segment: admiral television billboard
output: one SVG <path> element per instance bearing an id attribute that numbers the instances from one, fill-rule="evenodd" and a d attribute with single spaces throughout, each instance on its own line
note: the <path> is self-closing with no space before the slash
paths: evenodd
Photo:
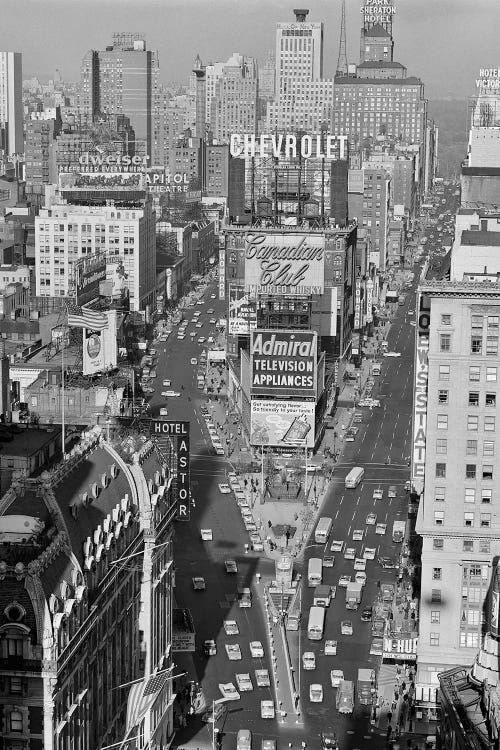
<path id="1" fill-rule="evenodd" d="M 252 378 L 251 395 L 265 395 L 282 397 L 316 398 L 317 362 L 317 333 L 310 331 L 256 330 L 251 333 L 250 349 Z"/>
<path id="2" fill-rule="evenodd" d="M 315 402 L 277 400 L 251 399 L 251 431 L 250 442 L 252 446 L 268 446 L 286 448 L 300 447 L 314 448 L 315 440 Z"/>

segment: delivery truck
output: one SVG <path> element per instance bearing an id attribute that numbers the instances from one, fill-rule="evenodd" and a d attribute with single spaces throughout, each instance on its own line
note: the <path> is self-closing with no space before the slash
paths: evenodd
<path id="1" fill-rule="evenodd" d="M 341 680 L 337 689 L 336 700 L 336 706 L 339 713 L 352 714 L 354 709 L 354 682 L 346 680 Z"/>
<path id="2" fill-rule="evenodd" d="M 392 533 L 392 539 L 394 543 L 402 543 L 404 539 L 405 535 L 406 527 L 406 521 L 394 521 Z"/>
<path id="3" fill-rule="evenodd" d="M 353 610 L 357 610 L 360 603 L 361 602 L 363 585 L 359 582 L 350 582 L 346 588 L 346 609 Z"/>
<path id="4" fill-rule="evenodd" d="M 373 694 L 371 690 L 375 691 L 375 671 L 367 668 L 360 668 L 358 671 L 357 692 L 360 704 L 363 705 L 372 705 L 372 698 Z"/>

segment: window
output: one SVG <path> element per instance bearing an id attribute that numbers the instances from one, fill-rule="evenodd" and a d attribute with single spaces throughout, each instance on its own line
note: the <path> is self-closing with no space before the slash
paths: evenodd
<path id="1" fill-rule="evenodd" d="M 433 541 L 433 549 L 436 550 L 442 550 L 444 547 L 444 540 L 441 538 L 434 538 Z"/>
<path id="2" fill-rule="evenodd" d="M 468 401 L 469 406 L 479 406 L 479 392 L 469 392 Z"/>
<path id="3" fill-rule="evenodd" d="M 460 632 L 460 647 L 475 648 L 479 648 L 479 633 L 475 632 Z"/>
<path id="4" fill-rule="evenodd" d="M 442 314 L 441 317 L 441 324 L 444 325 L 451 325 L 451 315 L 449 314 Z"/>
<path id="5" fill-rule="evenodd" d="M 486 393 L 485 399 L 485 403 L 486 407 L 496 407 L 496 394 L 494 393 Z"/>
<path id="6" fill-rule="evenodd" d="M 466 470 L 465 475 L 467 479 L 472 479 L 476 478 L 476 465 L 474 464 L 466 464 Z"/>
<path id="7" fill-rule="evenodd" d="M 440 334 L 440 351 L 443 352 L 449 352 L 451 349 L 451 335 L 449 334 Z"/>
<path id="8" fill-rule="evenodd" d="M 433 580 L 441 580 L 442 576 L 442 569 L 440 568 L 433 568 L 433 572 L 432 577 Z"/>
<path id="9" fill-rule="evenodd" d="M 444 512 L 442 511 L 435 511 L 434 514 L 434 519 L 435 525 L 443 525 L 444 523 Z"/>
<path id="10" fill-rule="evenodd" d="M 480 526 L 483 528 L 490 528 L 491 524 L 491 514 L 489 513 L 481 513 L 480 516 Z"/>
<path id="11" fill-rule="evenodd" d="M 450 376 L 450 366 L 448 365 L 439 365 L 439 380 L 449 380 Z"/>
<path id="12" fill-rule="evenodd" d="M 447 404 L 448 402 L 448 391 L 446 390 L 439 390 L 438 393 L 438 403 L 443 404 Z"/>
<path id="13" fill-rule="evenodd" d="M 447 440 L 445 439 L 437 439 L 436 442 L 436 454 L 446 454 L 447 452 Z"/>
<path id="14" fill-rule="evenodd" d="M 482 337 L 475 336 L 471 336 L 471 353 L 474 354 L 481 354 L 482 350 Z"/>
<path id="15" fill-rule="evenodd" d="M 470 512 L 465 512 L 464 515 L 464 526 L 469 527 L 473 527 L 474 525 L 474 513 Z"/>
<path id="16" fill-rule="evenodd" d="M 23 683 L 21 677 L 11 677 L 9 681 L 10 687 L 10 693 L 14 695 L 22 695 L 23 689 Z"/>
<path id="17" fill-rule="evenodd" d="M 483 326 L 483 316 L 479 315 L 472 315 L 471 318 L 471 328 L 474 330 L 481 330 L 482 332 Z"/>
<path id="18" fill-rule="evenodd" d="M 7 639 L 7 656 L 23 656 L 23 638 L 9 637 Z"/>
<path id="19" fill-rule="evenodd" d="M 498 336 L 492 336 L 488 335 L 486 341 L 486 355 L 498 355 Z"/>
<path id="20" fill-rule="evenodd" d="M 440 623 L 440 611 L 436 610 L 432 610 L 431 613 L 431 623 L 437 624 Z"/>
<path id="21" fill-rule="evenodd" d="M 10 711 L 10 732 L 23 732 L 23 714 L 19 711 Z"/>
<path id="22" fill-rule="evenodd" d="M 431 601 L 434 602 L 441 602 L 441 590 L 439 589 L 432 589 L 431 594 Z"/>
<path id="23" fill-rule="evenodd" d="M 469 369 L 469 380 L 473 382 L 479 382 L 480 380 L 480 367 L 476 366 L 470 366 Z"/>
<path id="24" fill-rule="evenodd" d="M 479 552 L 483 554 L 490 554 L 490 549 L 491 545 L 490 544 L 490 540 L 487 540 L 483 539 L 479 541 Z"/>
<path id="25" fill-rule="evenodd" d="M 495 417 L 493 416 L 486 416 L 484 419 L 484 430 L 487 431 L 495 431 Z"/>
<path id="26" fill-rule="evenodd" d="M 430 635 L 430 645 L 433 646 L 439 646 L 440 637 L 438 633 L 431 632 Z"/>
<path id="27" fill-rule="evenodd" d="M 494 451 L 495 443 L 492 441 L 483 441 L 483 456 L 494 456 Z"/>
<path id="28" fill-rule="evenodd" d="M 466 488 L 465 491 L 465 502 L 468 503 L 474 503 L 475 501 L 475 489 L 473 488 Z"/>
<path id="29" fill-rule="evenodd" d="M 491 504 L 492 498 L 492 490 L 490 489 L 483 488 L 481 491 L 481 502 L 485 504 Z"/>
<path id="30" fill-rule="evenodd" d="M 467 420 L 467 429 L 470 431 L 477 431 L 478 429 L 478 418 L 479 417 L 475 416 L 468 415 Z"/>
<path id="31" fill-rule="evenodd" d="M 477 455 L 477 440 L 467 440 L 466 445 L 466 455 L 470 455 L 474 456 Z"/>
<path id="32" fill-rule="evenodd" d="M 496 331 L 498 335 L 499 323 L 499 316 L 488 316 L 487 321 L 487 326 L 488 332 L 492 332 L 493 333 L 496 329 Z"/>
<path id="33" fill-rule="evenodd" d="M 463 551 L 466 552 L 473 552 L 474 550 L 474 544 L 473 540 L 467 540 L 467 539 L 463 541 Z"/>
<path id="34" fill-rule="evenodd" d="M 492 480 L 493 478 L 493 465 L 483 465 L 482 470 L 482 478 L 485 480 Z"/>
<path id="35" fill-rule="evenodd" d="M 489 382 L 497 382 L 497 368 L 495 367 L 487 367 L 486 370 L 486 381 Z"/>
<path id="36" fill-rule="evenodd" d="M 435 472 L 435 476 L 438 478 L 445 478 L 446 476 L 446 464 L 444 463 L 436 463 Z"/>
<path id="37" fill-rule="evenodd" d="M 437 429 L 447 429 L 448 427 L 448 416 L 446 415 L 438 414 L 437 417 Z"/>

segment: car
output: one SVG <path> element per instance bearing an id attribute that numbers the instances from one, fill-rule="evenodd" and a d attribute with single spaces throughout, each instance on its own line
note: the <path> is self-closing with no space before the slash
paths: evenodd
<path id="1" fill-rule="evenodd" d="M 162 380 L 162 385 L 167 388 L 171 387 L 171 380 L 167 379 L 163 379 L 165 380 Z"/>
<path id="2" fill-rule="evenodd" d="M 338 687 L 340 683 L 344 678 L 344 675 L 343 670 L 337 669 L 333 669 L 335 670 L 331 670 L 330 674 L 331 686 L 334 688 Z"/>
<path id="3" fill-rule="evenodd" d="M 191 358 L 190 360 L 190 364 L 194 366 L 195 366 L 199 363 L 198 362 L 197 358 Z"/>
<path id="4" fill-rule="evenodd" d="M 217 322 L 215 318 L 211 318 L 209 321 L 209 322 L 211 325 L 215 325 Z"/>
<path id="5" fill-rule="evenodd" d="M 255 672 L 256 683 L 258 687 L 270 687 L 270 677 L 268 669 L 256 669 Z"/>
<path id="6" fill-rule="evenodd" d="M 381 656 L 383 655 L 383 637 L 376 637 L 372 639 L 370 650 L 370 655 Z"/>
<path id="7" fill-rule="evenodd" d="M 366 572 L 362 571 L 357 571 L 355 574 L 355 582 L 360 583 L 364 586 L 366 583 L 367 577 Z"/>
<path id="8" fill-rule="evenodd" d="M 275 708 L 273 700 L 261 700 L 261 706 L 260 710 L 262 719 L 275 719 Z"/>
<path id="9" fill-rule="evenodd" d="M 396 498 L 397 496 L 397 487 L 393 485 L 390 485 L 388 491 L 388 498 Z"/>
<path id="10" fill-rule="evenodd" d="M 207 314 L 209 315 L 213 315 L 215 311 L 213 308 L 208 308 L 207 310 Z"/>
<path id="11" fill-rule="evenodd" d="M 333 540 L 330 547 L 330 551 L 333 552 L 342 552 L 344 547 L 344 542 L 340 540 Z"/>
<path id="12" fill-rule="evenodd" d="M 181 341 L 185 339 L 185 335 L 180 333 L 177 335 L 177 339 Z"/>
<path id="13" fill-rule="evenodd" d="M 366 560 L 372 560 L 375 558 L 376 552 L 376 548 L 366 547 L 365 547 L 363 551 L 363 558 Z"/>
<path id="14" fill-rule="evenodd" d="M 334 566 L 335 560 L 335 556 L 331 555 L 333 556 L 325 556 L 324 555 L 322 564 L 324 568 L 325 567 L 331 568 Z"/>
<path id="15" fill-rule="evenodd" d="M 311 651 L 307 651 L 302 654 L 302 665 L 304 670 L 314 670 L 316 667 L 316 662 L 315 653 Z"/>
<path id="16" fill-rule="evenodd" d="M 236 621 L 234 620 L 224 620 L 223 625 L 226 635 L 238 635 L 239 633 L 239 627 Z"/>
<path id="17" fill-rule="evenodd" d="M 384 495 L 383 489 L 379 488 L 374 489 L 373 494 L 372 496 L 374 500 L 382 500 L 383 498 L 383 493 Z"/>
<path id="18" fill-rule="evenodd" d="M 167 397 L 180 397 L 181 395 L 181 393 L 173 390 L 166 390 L 161 393 L 162 396 Z"/>
<path id="19" fill-rule="evenodd" d="M 410 320 L 410 326 L 415 327 L 416 327 L 416 322 L 412 320 L 411 322 Z"/>
<path id="20" fill-rule="evenodd" d="M 366 518 L 366 524 L 369 525 L 376 525 L 376 523 L 377 517 L 375 513 L 369 513 Z"/>
<path id="21" fill-rule="evenodd" d="M 349 636 L 353 635 L 353 626 L 351 621 L 349 620 L 343 620 L 341 623 L 341 634 Z"/>
<path id="22" fill-rule="evenodd" d="M 212 345 L 215 344 L 215 340 L 213 336 L 209 336 L 207 342 L 207 343 Z"/>
<path id="23" fill-rule="evenodd" d="M 354 571 L 365 571 L 366 569 L 366 560 L 363 556 L 363 558 L 356 558 L 354 562 Z"/>
<path id="24" fill-rule="evenodd" d="M 206 588 L 206 586 L 204 578 L 200 576 L 194 576 L 193 578 L 192 576 L 192 581 L 193 589 L 196 591 L 204 591 Z"/>
<path id="25" fill-rule="evenodd" d="M 381 405 L 380 400 L 378 399 L 371 398 L 367 400 L 367 404 L 366 405 L 370 407 L 380 407 Z"/>
<path id="26" fill-rule="evenodd" d="M 358 406 L 363 407 L 369 407 L 371 404 L 369 400 L 367 399 L 362 399 L 357 402 L 357 404 Z"/>
<path id="27" fill-rule="evenodd" d="M 344 554 L 344 558 L 347 560 L 351 560 L 355 559 L 356 555 L 356 549 L 351 547 L 345 549 Z"/>
<path id="28" fill-rule="evenodd" d="M 254 658 L 264 658 L 264 651 L 262 643 L 259 641 L 252 641 L 249 645 L 251 656 Z"/>
<path id="29" fill-rule="evenodd" d="M 201 537 L 202 541 L 212 541 L 213 539 L 213 534 L 212 529 L 201 529 Z"/>
<path id="30" fill-rule="evenodd" d="M 210 297 L 212 299 L 216 299 L 216 295 L 215 294 L 211 294 Z"/>
<path id="31" fill-rule="evenodd" d="M 237 644 L 226 644 L 225 647 L 226 653 L 229 660 L 241 660 L 242 656 L 240 646 Z"/>
<path id="32" fill-rule="evenodd" d="M 256 523 L 252 520 L 253 521 L 248 520 L 244 520 L 244 524 L 246 531 L 256 531 L 257 529 Z"/>
<path id="33" fill-rule="evenodd" d="M 383 569 L 396 569 L 398 566 L 396 562 L 393 558 L 387 557 L 379 557 L 378 562 Z"/>
<path id="34" fill-rule="evenodd" d="M 221 693 L 226 700 L 240 700 L 240 695 L 236 689 L 233 683 L 219 683 L 218 687 Z"/>
<path id="35" fill-rule="evenodd" d="M 205 337 L 199 337 L 197 340 L 197 341 L 199 344 L 203 344 L 205 341 L 206 340 Z"/>
<path id="36" fill-rule="evenodd" d="M 224 450 L 221 445 L 221 447 L 215 447 L 215 451 L 216 455 L 220 456 L 224 456 L 225 454 Z"/>
<path id="37" fill-rule="evenodd" d="M 324 652 L 326 656 L 336 656 L 337 654 L 337 640 L 326 640 L 325 643 L 325 647 Z"/>
<path id="38" fill-rule="evenodd" d="M 362 414 L 358 412 L 357 411 L 354 415 L 353 420 L 354 423 L 360 423 L 363 421 Z"/>
<path id="39" fill-rule="evenodd" d="M 218 703 L 214 701 L 213 706 L 208 710 L 203 713 L 202 718 L 203 723 L 215 723 L 224 717 L 227 712 L 227 705 L 224 703 Z"/>
<path id="40" fill-rule="evenodd" d="M 323 703 L 323 686 L 319 683 L 311 683 L 309 691 L 309 697 L 311 702 Z"/>
<path id="41" fill-rule="evenodd" d="M 338 586 L 342 587 L 346 588 L 349 583 L 350 583 L 352 579 L 350 575 L 343 575 L 339 577 Z"/>
<path id="42" fill-rule="evenodd" d="M 350 430 L 346 432 L 345 438 L 346 442 L 354 442 L 356 435 Z"/>
<path id="43" fill-rule="evenodd" d="M 383 523 L 377 523 L 376 527 L 375 532 L 378 535 L 385 535 L 387 528 L 387 524 Z"/>
<path id="44" fill-rule="evenodd" d="M 364 607 L 361 613 L 361 621 L 366 622 L 371 622 L 373 613 L 373 609 L 370 605 L 369 607 Z"/>
<path id="45" fill-rule="evenodd" d="M 274 739 L 262 739 L 261 746 L 261 750 L 276 750 L 276 740 Z"/>
<path id="46" fill-rule="evenodd" d="M 218 485 L 219 491 L 223 494 L 229 494 L 231 493 L 231 489 L 228 483 L 219 483 Z"/>
<path id="47" fill-rule="evenodd" d="M 149 351 L 149 355 L 154 356 L 158 353 L 157 352 L 156 349 L 152 348 Z"/>
<path id="48" fill-rule="evenodd" d="M 195 327 L 198 328 L 202 328 L 203 326 L 203 322 L 199 321 L 195 323 Z"/>
<path id="49" fill-rule="evenodd" d="M 334 599 L 336 596 L 336 589 L 337 589 L 336 585 L 331 585 L 330 588 L 330 593 L 331 599 Z"/>
<path id="50" fill-rule="evenodd" d="M 226 573 L 231 574 L 237 574 L 238 572 L 237 564 L 235 560 L 227 560 L 226 559 L 225 564 Z"/>
<path id="51" fill-rule="evenodd" d="M 168 409 L 165 407 L 161 407 L 159 412 L 160 416 L 168 416 Z"/>
<path id="52" fill-rule="evenodd" d="M 394 357 L 394 358 L 402 356 L 400 352 L 389 351 L 391 352 L 387 352 L 383 353 L 383 356 L 386 357 Z"/>
<path id="53" fill-rule="evenodd" d="M 203 652 L 206 657 L 213 656 L 217 654 L 217 647 L 216 642 L 212 639 L 206 639 L 203 643 Z"/>
<path id="54" fill-rule="evenodd" d="M 253 691 L 253 684 L 249 673 L 237 673 L 236 676 L 236 681 L 238 690 L 242 692 Z"/>

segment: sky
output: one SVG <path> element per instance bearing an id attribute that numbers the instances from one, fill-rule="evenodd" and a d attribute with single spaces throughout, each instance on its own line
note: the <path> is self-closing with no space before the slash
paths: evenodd
<path id="1" fill-rule="evenodd" d="M 338 52 L 341 11 L 341 0 L 303 0 L 299 3 L 280 0 L 0 0 L 0 50 L 23 52 L 23 77 L 35 75 L 45 82 L 58 67 L 65 80 L 78 81 L 81 58 L 88 49 L 102 50 L 110 44 L 113 31 L 139 31 L 145 33 L 148 49 L 158 49 L 162 81 L 185 83 L 197 52 L 204 62 L 227 60 L 233 51 L 256 57 L 263 62 L 274 45 L 275 22 L 294 20 L 292 10 L 297 4 L 310 10 L 308 20 L 325 22 L 324 75 L 331 78 L 335 70 Z M 408 67 L 408 74 L 423 79 L 427 98 L 465 98 L 475 93 L 475 81 L 481 68 L 496 68 L 500 66 L 498 35 L 500 28 L 500 0 L 394 0 L 395 12 L 394 21 L 395 59 Z M 348 62 L 359 62 L 360 0 L 346 0 L 347 54 Z"/>

